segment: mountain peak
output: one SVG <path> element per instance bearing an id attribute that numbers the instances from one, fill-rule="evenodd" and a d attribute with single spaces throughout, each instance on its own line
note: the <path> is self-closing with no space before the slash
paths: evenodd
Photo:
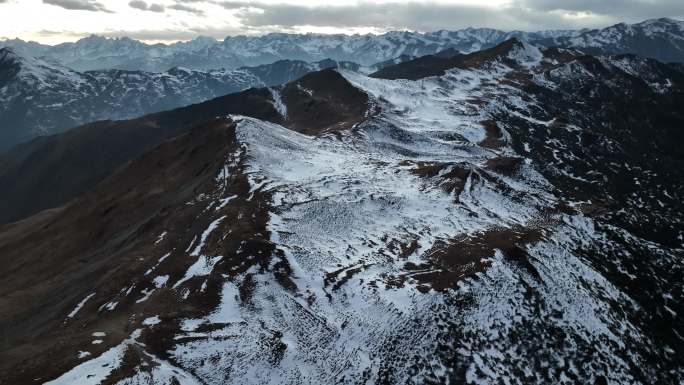
<path id="1" fill-rule="evenodd" d="M 126 36 L 120 37 L 109 37 L 93 34 L 88 36 L 80 39 L 73 44 L 77 46 L 97 47 L 125 43 L 135 45 L 146 46 L 148 45 L 138 40 L 136 40 Z"/>
<path id="2" fill-rule="evenodd" d="M 505 50 L 507 51 L 516 47 L 520 47 L 524 46 L 522 40 L 517 37 L 511 37 L 492 48 L 494 49 L 501 50 Z"/>
<path id="3" fill-rule="evenodd" d="M 672 18 L 666 17 L 663 17 L 659 18 L 649 19 L 638 23 L 635 25 L 645 25 L 658 23 L 669 24 L 680 24 L 684 23 L 684 21 L 678 20 Z"/>
<path id="4" fill-rule="evenodd" d="M 29 55 L 21 54 L 10 48 L 2 48 L 0 51 L 0 70 L 3 74 L 2 79 L 3 82 L 18 80 L 24 83 L 23 88 L 28 84 L 38 87 L 36 89 L 40 90 L 49 85 L 65 84 L 77 86 L 82 83 L 83 75 L 52 61 L 34 57 Z"/>
<path id="5" fill-rule="evenodd" d="M 452 47 L 450 47 L 450 48 L 440 51 L 434 54 L 434 56 L 442 58 L 451 58 L 457 56 L 462 55 L 462 53 L 456 49 Z"/>
<path id="6" fill-rule="evenodd" d="M 95 34 L 91 34 L 89 35 L 78 40 L 77 39 L 77 43 L 80 42 L 103 42 L 109 40 L 109 39 L 103 36 Z"/>
<path id="7" fill-rule="evenodd" d="M 4 68 L 11 67 L 15 68 L 17 71 L 28 68 L 36 66 L 36 63 L 41 60 L 26 56 L 19 53 L 14 49 L 9 47 L 0 48 L 0 67 Z"/>
<path id="8" fill-rule="evenodd" d="M 647 20 L 634 24 L 618 24 L 604 28 L 580 30 L 556 30 L 531 32 L 513 31 L 509 32 L 490 28 L 469 28 L 451 31 L 445 30 L 425 33 L 406 31 L 389 31 L 382 34 L 347 35 L 272 33 L 258 36 L 250 35 L 229 36 L 220 41 L 202 35 L 192 40 L 173 44 L 147 44 L 127 37 L 113 38 L 96 35 L 87 36 L 75 43 L 64 43 L 54 47 L 31 42 L 0 40 L 0 45 L 15 47 L 19 53 L 26 53 L 36 57 L 51 57 L 72 68 L 82 71 L 110 68 L 159 72 L 180 65 L 199 70 L 215 68 L 235 68 L 268 64 L 280 59 L 293 59 L 313 62 L 329 58 L 339 61 L 353 61 L 365 66 L 393 60 L 406 53 L 414 57 L 434 54 L 441 50 L 452 47 L 463 53 L 480 51 L 505 42 L 509 48 L 524 41 L 540 46 L 582 49 L 591 54 L 635 53 L 667 62 L 684 62 L 684 55 L 680 41 L 684 39 L 684 21 L 665 17 Z M 644 42 L 652 39 L 653 44 Z"/>
<path id="9" fill-rule="evenodd" d="M 515 37 L 512 37 L 491 48 L 464 55 L 452 48 L 435 54 L 421 57 L 394 65 L 386 66 L 370 76 L 387 79 L 404 79 L 415 80 L 426 77 L 443 75 L 446 70 L 454 68 L 478 68 L 492 64 L 502 63 L 510 67 L 532 67 L 539 63 L 543 55 L 539 48 Z"/>
<path id="10" fill-rule="evenodd" d="M 9 47 L 2 47 L 4 48 L 0 48 L 0 63 L 4 63 L 10 61 L 15 61 L 20 59 L 20 56 L 16 53 L 14 49 Z"/>
<path id="11" fill-rule="evenodd" d="M 498 62 L 505 62 L 510 65 L 519 66 L 517 65 L 530 66 L 536 64 L 541 60 L 542 54 L 540 50 L 535 46 L 528 43 L 516 37 L 512 37 L 491 48 L 469 54 L 464 57 L 461 66 L 470 67 L 480 66 L 487 63 Z"/>
<path id="12" fill-rule="evenodd" d="M 215 43 L 217 42 L 217 39 L 207 36 L 202 35 L 195 37 L 192 41 L 198 42 Z"/>

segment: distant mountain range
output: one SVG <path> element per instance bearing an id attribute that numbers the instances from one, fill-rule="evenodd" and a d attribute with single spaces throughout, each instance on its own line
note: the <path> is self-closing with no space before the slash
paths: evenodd
<path id="1" fill-rule="evenodd" d="M 684 22 L 663 18 L 645 21 L 637 24 L 618 24 L 604 29 L 527 32 L 516 31 L 508 32 L 487 28 L 470 28 L 453 31 L 445 30 L 427 33 L 393 31 L 379 35 L 351 35 L 297 34 L 274 33 L 261 36 L 242 36 L 228 37 L 222 41 L 201 36 L 191 41 L 168 45 L 156 44 L 151 45 L 125 37 L 119 38 L 108 38 L 92 35 L 76 42 L 49 46 L 17 39 L 0 41 L 0 46 L 10 47 L 25 55 L 50 58 L 78 71 L 107 69 L 140 70 L 155 72 L 162 72 L 174 67 L 182 67 L 205 70 L 219 68 L 235 69 L 240 67 L 267 64 L 284 59 L 312 62 L 330 58 L 339 61 L 352 61 L 366 66 L 407 55 L 413 57 L 431 54 L 452 48 L 464 53 L 468 53 L 491 47 L 513 37 L 539 45 L 581 49 L 593 54 L 633 53 L 667 62 L 684 62 Z"/>
<path id="2" fill-rule="evenodd" d="M 196 103 L 252 87 L 282 84 L 300 77 L 307 73 L 325 68 L 341 66 L 350 69 L 358 69 L 358 65 L 327 60 L 311 63 L 301 61 L 283 60 L 271 64 L 230 70 L 214 70 L 204 71 L 176 68 L 160 73 L 114 69 L 97 71 L 78 72 L 57 63 L 18 54 L 11 49 L 0 49 L 0 137 L 0 152 L 36 136 L 53 134 L 84 123 L 107 119 L 125 119 Z"/>
<path id="3" fill-rule="evenodd" d="M 195 103 L 252 87 L 282 84 L 323 68 L 342 68 L 369 73 L 387 67 L 398 77 L 405 67 L 393 65 L 419 58 L 419 64 L 478 51 L 515 37 L 538 46 L 568 47 L 593 54 L 634 53 L 668 62 L 684 62 L 684 22 L 663 18 L 630 25 L 624 23 L 598 30 L 523 32 L 507 32 L 483 28 L 429 33 L 391 32 L 381 35 L 315 35 L 273 34 L 257 37 L 229 37 L 222 42 L 202 37 L 192 41 L 167 45 L 150 45 L 127 38 L 111 39 L 95 36 L 51 47 L 21 40 L 9 40 L 0 43 L 13 48 L 0 48 L 0 152 L 40 135 L 52 134 L 73 126 L 104 119 L 125 119 Z M 413 76 L 422 72 L 411 69 Z"/>

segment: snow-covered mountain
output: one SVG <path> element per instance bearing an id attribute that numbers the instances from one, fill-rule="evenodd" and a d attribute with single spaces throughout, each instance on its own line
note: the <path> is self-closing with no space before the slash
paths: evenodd
<path id="1" fill-rule="evenodd" d="M 603 29 L 584 31 L 580 33 L 568 36 L 557 36 L 539 40 L 535 42 L 540 44 L 578 49 L 593 54 L 617 54 L 628 53 L 637 54 L 641 56 L 655 58 L 664 62 L 684 62 L 684 21 L 680 21 L 666 18 L 649 20 L 635 24 L 628 24 L 622 23 Z"/>
<path id="2" fill-rule="evenodd" d="M 678 67 L 630 55 L 593 57 L 574 50 L 540 48 L 518 40 L 508 40 L 492 49 L 401 66 L 369 77 L 354 71 L 322 70 L 282 86 L 249 90 L 200 104 L 109 126 L 96 124 L 30 143 L 25 160 L 0 159 L 0 202 L 27 202 L 14 181 L 60 188 L 75 182 L 67 179 L 75 168 L 86 192 L 65 204 L 0 228 L 0 290 L 0 323 L 4 328 L 0 377 L 11 383 L 86 384 L 439 384 L 676 384 L 684 381 L 684 311 L 683 154 L 682 143 L 684 74 Z M 114 146 L 137 132 L 175 129 L 179 136 L 103 167 L 73 162 L 86 152 L 102 147 L 93 162 L 108 159 L 119 150 L 97 145 L 103 132 Z"/>
<path id="3" fill-rule="evenodd" d="M 582 48 L 591 48 L 592 53 L 633 53 L 668 61 L 684 61 L 680 42 L 684 37 L 680 22 L 669 19 L 658 19 L 632 25 L 621 24 L 601 30 L 571 30 L 528 32 L 514 31 L 508 32 L 487 28 L 469 28 L 461 30 L 424 33 L 394 31 L 379 35 L 351 35 L 297 34 L 274 33 L 261 36 L 242 36 L 228 37 L 221 41 L 200 37 L 192 41 L 168 45 L 158 44 L 150 45 L 128 38 L 106 38 L 98 36 L 91 36 L 72 43 L 64 43 L 52 47 L 15 39 L 0 42 L 0 46 L 12 47 L 19 52 L 33 56 L 47 56 L 77 70 L 94 70 L 111 68 L 160 72 L 179 66 L 193 69 L 234 68 L 267 64 L 284 59 L 310 61 L 329 59 L 355 62 L 366 66 L 407 55 L 415 57 L 431 54 L 451 48 L 467 53 L 491 47 L 505 40 L 514 37 L 538 44 Z"/>
<path id="4" fill-rule="evenodd" d="M 174 68 L 162 73 L 155 73 L 140 71 L 112 70 L 77 72 L 59 64 L 18 54 L 11 49 L 0 49 L 0 152 L 37 136 L 53 134 L 68 128 L 97 120 L 112 119 L 125 119 L 196 103 L 251 87 L 280 84 L 300 77 L 307 73 L 330 67 L 359 68 L 349 63 L 338 63 L 330 60 L 314 63 L 287 60 L 253 68 L 247 67 L 234 70 L 214 70 L 202 71 Z"/>

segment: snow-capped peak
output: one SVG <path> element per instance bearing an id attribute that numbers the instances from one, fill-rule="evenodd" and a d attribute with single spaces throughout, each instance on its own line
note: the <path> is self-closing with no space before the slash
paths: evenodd
<path id="1" fill-rule="evenodd" d="M 53 47 L 17 40 L 0 41 L 0 46 L 10 46 L 33 56 L 49 56 L 76 70 L 95 70 L 107 68 L 161 72 L 175 66 L 182 65 L 194 69 L 227 68 L 231 69 L 265 64 L 284 59 L 318 61 L 328 58 L 339 61 L 353 61 L 364 66 L 369 66 L 405 55 L 415 57 L 433 54 L 451 48 L 464 53 L 471 53 L 492 47 L 514 36 L 535 45 L 591 49 L 590 53 L 624 53 L 629 52 L 656 58 L 662 61 L 675 61 L 684 62 L 684 49 L 680 46 L 684 38 L 684 22 L 663 17 L 634 24 L 618 24 L 603 29 L 583 30 L 555 30 L 534 32 L 512 31 L 508 32 L 489 28 L 468 28 L 454 31 L 442 30 L 434 32 L 391 31 L 378 35 L 368 34 L 364 35 L 272 33 L 260 36 L 230 36 L 220 41 L 209 37 L 198 37 L 193 40 L 169 45 L 159 44 L 148 44 L 128 38 L 110 38 L 92 35 L 73 43 L 64 43 Z"/>
<path id="2" fill-rule="evenodd" d="M 75 71 L 50 61 L 18 54 L 13 50 L 8 48 L 4 48 L 0 50 L 0 66 L 14 69 L 14 76 L 27 82 L 31 83 L 35 83 L 40 86 L 52 82 L 65 82 L 71 84 L 78 84 L 83 82 L 83 76 Z"/>
<path id="3" fill-rule="evenodd" d="M 513 48 L 508 52 L 507 57 L 513 60 L 522 65 L 530 67 L 539 64 L 543 56 L 543 55 L 539 48 L 525 41 L 517 40 L 516 38 L 516 44 L 514 44 Z"/>

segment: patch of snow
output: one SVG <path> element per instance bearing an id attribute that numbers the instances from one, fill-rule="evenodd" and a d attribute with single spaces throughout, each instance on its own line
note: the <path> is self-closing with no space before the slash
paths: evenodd
<path id="1" fill-rule="evenodd" d="M 168 233 L 167 231 L 163 231 L 158 237 L 155 241 L 154 243 L 155 245 L 161 243 L 167 234 Z"/>
<path id="2" fill-rule="evenodd" d="M 106 310 L 111 311 L 115 310 L 115 309 L 118 304 L 118 302 L 107 302 L 99 307 L 98 310 L 99 311 Z"/>
<path id="3" fill-rule="evenodd" d="M 235 284 L 231 282 L 224 282 L 221 294 L 221 302 L 216 310 L 208 316 L 207 320 L 212 323 L 222 323 L 237 322 L 241 321 L 239 303 L 239 291 Z"/>
<path id="4" fill-rule="evenodd" d="M 200 253 L 208 237 L 218 226 L 227 216 L 224 215 L 211 222 L 209 226 L 204 231 L 201 235 L 200 240 L 198 244 L 190 254 L 190 256 L 198 256 Z"/>
<path id="5" fill-rule="evenodd" d="M 285 104 L 283 102 L 279 91 L 273 88 L 269 88 L 272 98 L 272 103 L 280 115 L 285 119 L 287 119 L 287 108 Z"/>
<path id="6" fill-rule="evenodd" d="M 508 55 L 509 58 L 514 60 L 520 64 L 527 67 L 534 67 L 539 65 L 543 59 L 543 55 L 539 48 L 526 42 L 527 41 L 521 41 L 522 47 L 515 47 Z"/>
<path id="7" fill-rule="evenodd" d="M 80 310 L 89 299 L 93 297 L 96 293 L 94 292 L 87 296 L 80 302 L 79 302 L 73 310 L 67 315 L 67 319 L 70 319 L 74 317 Z"/>
<path id="8" fill-rule="evenodd" d="M 176 282 L 173 286 L 174 290 L 180 286 L 187 281 L 195 277 L 205 276 L 210 274 L 215 266 L 223 257 L 221 256 L 210 257 L 204 256 L 199 256 L 198 260 L 192 265 L 188 269 L 185 274 L 183 278 Z"/>
<path id="9" fill-rule="evenodd" d="M 71 385 L 75 384 L 84 385 L 99 385 L 115 370 L 119 368 L 122 363 L 123 358 L 126 351 L 135 341 L 140 335 L 140 330 L 135 330 L 130 337 L 116 346 L 111 348 L 99 356 L 90 360 L 83 362 L 58 378 L 44 383 L 44 385 Z M 89 352 L 81 352 L 78 354 L 87 353 L 83 357 L 89 356 Z"/>
<path id="10" fill-rule="evenodd" d="M 150 326 L 159 324 L 161 321 L 161 319 L 157 316 L 152 316 L 154 317 L 149 317 L 144 320 L 143 320 L 142 324 L 146 326 Z"/>
<path id="11" fill-rule="evenodd" d="M 147 352 L 143 352 L 147 358 L 151 361 L 151 368 L 137 368 L 136 373 L 133 377 L 127 378 L 117 383 L 117 385 L 130 385 L 151 384 L 160 385 L 164 384 L 199 385 L 205 384 L 190 372 L 167 361 L 153 355 Z"/>
<path id="12" fill-rule="evenodd" d="M 153 272 L 163 261 L 171 255 L 171 252 L 168 252 L 160 258 L 156 264 L 151 268 L 147 270 L 144 274 L 146 276 Z"/>
<path id="13" fill-rule="evenodd" d="M 145 301 L 150 298 L 151 295 L 158 289 L 165 285 L 168 281 L 170 275 L 166 275 L 162 276 L 158 276 L 154 278 L 152 282 L 155 286 L 152 288 L 142 290 L 143 297 L 137 300 L 136 299 L 136 303 L 140 303 Z"/>
<path id="14" fill-rule="evenodd" d="M 216 206 L 215 211 L 217 211 L 221 209 L 227 205 L 230 201 L 238 197 L 236 196 L 238 195 L 234 195 L 229 197 L 219 199 L 219 204 Z"/>

